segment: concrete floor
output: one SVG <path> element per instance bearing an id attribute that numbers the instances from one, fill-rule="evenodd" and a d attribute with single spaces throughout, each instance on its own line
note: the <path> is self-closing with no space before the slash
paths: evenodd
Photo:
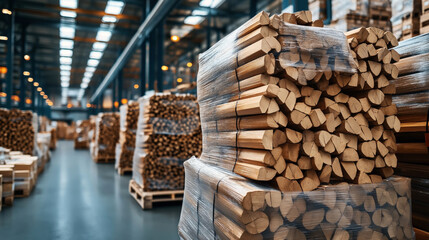
<path id="1" fill-rule="evenodd" d="M 148 239 L 178 239 L 177 229 L 180 213 L 181 203 L 162 205 L 155 205 L 153 209 L 143 211 L 128 193 L 128 184 L 130 176 L 119 176 L 114 170 L 113 164 L 95 164 L 91 159 L 88 150 L 73 150 L 73 141 L 59 141 L 56 151 L 52 151 L 52 158 L 39 178 L 36 188 L 28 198 L 16 199 L 13 207 L 4 207 L 0 214 L 0 239 L 16 240 L 51 240 L 55 239 L 68 240 L 83 240 L 137 239 L 141 240 Z"/>

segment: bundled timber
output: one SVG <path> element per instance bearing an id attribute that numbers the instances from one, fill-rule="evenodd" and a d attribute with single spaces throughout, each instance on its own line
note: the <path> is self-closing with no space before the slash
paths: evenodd
<path id="1" fill-rule="evenodd" d="M 377 179 L 374 183 L 362 185 L 344 183 L 335 185 L 325 185 L 318 188 L 314 191 L 304 192 L 283 193 L 267 185 L 255 184 L 235 174 L 207 164 L 195 157 L 185 162 L 186 183 L 182 211 L 179 223 L 179 236 L 184 239 L 313 239 L 317 240 L 328 239 L 414 239 L 414 233 L 411 221 L 411 202 L 410 179 L 399 177 L 393 177 L 383 180 L 374 175 L 358 174 L 362 179 Z M 292 184 L 290 180 L 282 177 L 285 182 Z"/>
<path id="2" fill-rule="evenodd" d="M 115 148 L 117 143 L 119 139 L 119 114 L 115 113 L 99 113 L 99 114 L 96 120 L 95 137 L 95 146 L 94 153 L 92 157 L 95 162 L 109 162 L 115 159 Z"/>
<path id="3" fill-rule="evenodd" d="M 135 144 L 136 148 L 134 152 L 133 161 L 133 178 L 137 184 L 141 186 L 144 192 L 170 190 L 182 190 L 184 187 L 184 173 L 183 162 L 193 156 L 200 156 L 202 146 L 201 141 L 201 131 L 198 105 L 196 101 L 196 97 L 192 95 L 172 94 L 161 94 L 148 97 L 143 97 L 138 100 L 139 111 Z"/>
<path id="4" fill-rule="evenodd" d="M 131 102 L 126 105 L 122 105 L 120 108 L 120 125 L 119 142 L 117 147 L 116 156 L 116 161 L 115 166 L 120 174 L 128 171 L 132 171 L 133 159 L 134 152 L 136 141 L 136 135 L 137 127 L 139 112 L 139 102 Z"/>
<path id="5" fill-rule="evenodd" d="M 33 122 L 33 114 L 29 111 L 23 111 L 16 109 L 6 110 L 8 109 L 0 109 L 0 146 L 10 149 L 13 151 L 20 151 L 26 154 L 33 155 L 36 142 L 35 138 L 35 126 Z"/>
<path id="6" fill-rule="evenodd" d="M 394 63 L 399 61 L 399 54 L 390 48 L 399 45 L 392 33 L 374 27 L 357 29 L 344 34 L 313 22 L 311 12 L 304 11 L 293 14 L 274 15 L 270 18 L 280 18 L 279 27 L 273 27 L 266 20 L 269 14 L 261 12 L 238 29 L 221 40 L 200 56 L 198 79 L 197 83 L 203 135 L 203 160 L 253 180 L 269 182 L 282 191 L 307 191 L 315 189 L 321 184 L 333 181 L 344 181 L 352 183 L 366 183 L 391 176 L 397 164 L 395 155 L 396 141 L 389 137 L 400 130 L 400 121 L 396 115 L 398 110 L 392 102 L 395 86 L 390 82 L 398 78 L 399 70 Z M 379 176 L 370 179 L 371 174 Z M 373 164 L 377 158 L 379 164 Z"/>
<path id="7" fill-rule="evenodd" d="M 88 120 L 84 120 L 80 121 L 77 121 L 76 126 L 76 137 L 74 141 L 74 148 L 77 149 L 88 149 L 89 147 L 90 140 L 88 135 L 90 128 L 90 121 Z"/>

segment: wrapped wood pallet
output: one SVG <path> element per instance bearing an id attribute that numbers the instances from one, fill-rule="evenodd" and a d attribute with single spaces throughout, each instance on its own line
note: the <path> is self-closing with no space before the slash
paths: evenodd
<path id="1" fill-rule="evenodd" d="M 393 177 L 386 179 L 381 182 L 361 185 L 349 184 L 328 185 L 320 186 L 316 191 L 283 193 L 267 185 L 256 184 L 233 173 L 205 164 L 198 159 L 193 158 L 185 162 L 186 181 L 185 192 L 181 216 L 179 223 L 179 236 L 184 239 L 308 239 L 316 240 L 335 239 L 414 239 L 414 233 L 411 221 L 411 202 L 410 179 L 401 177 Z"/>
<path id="2" fill-rule="evenodd" d="M 2 175 L 2 204 L 4 205 L 11 206 L 13 205 L 14 197 L 14 166 L 12 165 L 0 165 L 0 175 Z"/>
<path id="3" fill-rule="evenodd" d="M 139 99 L 139 112 L 138 125 L 136 139 L 136 148 L 134 152 L 133 163 L 133 180 L 145 191 L 178 190 L 182 190 L 184 186 L 184 175 L 183 162 L 193 156 L 199 156 L 201 152 L 201 131 L 198 105 L 195 96 L 191 95 L 175 94 L 161 94 L 148 97 L 143 97 Z"/>
<path id="4" fill-rule="evenodd" d="M 391 108 L 391 92 L 394 88 L 388 80 L 397 78 L 397 67 L 390 63 L 400 59 L 388 48 L 398 44 L 392 34 L 376 28 L 361 28 L 345 34 L 332 29 L 307 26 L 312 25 L 321 26 L 319 21 L 311 21 L 311 13 L 306 11 L 293 14 L 275 15 L 271 17 L 263 11 L 220 41 L 200 56 L 198 78 L 198 101 L 200 106 L 203 135 L 203 159 L 250 179 L 261 181 L 270 181 L 283 191 L 314 190 L 322 183 L 334 181 L 345 181 L 359 183 L 374 183 L 392 175 L 397 163 L 395 154 L 396 144 L 390 136 L 399 131 L 400 125 L 394 111 L 385 111 L 384 107 Z M 277 29 L 273 21 L 279 19 L 280 25 Z"/>
<path id="5" fill-rule="evenodd" d="M 139 102 L 131 102 L 126 105 L 122 105 L 120 108 L 120 124 L 119 143 L 117 144 L 115 168 L 118 169 L 118 174 L 122 175 L 126 172 L 131 172 L 132 170 L 134 150 L 136 145 L 136 139 L 137 125 L 139 113 Z"/>
<path id="6" fill-rule="evenodd" d="M 103 162 L 114 162 L 115 158 L 115 150 L 116 145 L 119 140 L 119 113 L 99 113 L 96 122 L 94 146 L 93 155 L 92 154 L 93 159 L 96 163 Z"/>
<path id="7" fill-rule="evenodd" d="M 33 114 L 29 111 L 23 111 L 16 109 L 9 110 L 5 109 L 0 109 L 0 146 L 11 149 L 13 151 L 21 151 L 27 154 L 33 155 L 35 150 L 36 140 L 35 134 L 37 129 L 33 122 Z"/>
<path id="8" fill-rule="evenodd" d="M 74 140 L 74 148 L 77 149 L 88 149 L 90 140 L 88 134 L 91 126 L 90 125 L 90 120 L 83 120 L 81 121 L 77 121 L 76 124 L 76 137 Z"/>
<path id="9" fill-rule="evenodd" d="M 400 55 L 401 59 L 397 64 L 399 71 L 399 77 L 395 82 L 397 89 L 396 94 L 393 98 L 393 102 L 397 105 L 398 111 L 398 116 L 401 120 L 401 131 L 395 135 L 398 142 L 398 169 L 397 173 L 404 176 L 412 177 L 413 209 L 413 222 L 416 227 L 424 230 L 429 231 L 429 220 L 427 208 L 427 200 L 429 196 L 429 153 L 428 149 L 429 143 L 429 137 L 424 137 L 429 135 L 429 68 L 427 67 L 429 58 L 429 34 L 425 34 L 407 40 L 401 41 L 395 49 Z"/>

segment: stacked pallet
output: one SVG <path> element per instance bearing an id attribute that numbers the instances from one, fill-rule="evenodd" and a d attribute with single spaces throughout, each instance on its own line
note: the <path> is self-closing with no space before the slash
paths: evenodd
<path id="1" fill-rule="evenodd" d="M 186 187 L 179 227 L 179 235 L 184 239 L 310 239 L 314 240 L 337 239 L 415 239 L 411 221 L 411 203 L 410 180 L 402 177 L 394 177 L 379 183 L 361 185 L 347 184 L 329 185 L 323 186 L 314 191 L 290 194 L 281 192 L 263 185 L 258 185 L 236 175 L 212 166 L 209 166 L 194 158 L 185 162 L 186 178 Z"/>
<path id="2" fill-rule="evenodd" d="M 35 129 L 33 125 L 33 114 L 29 111 L 23 111 L 16 109 L 9 110 L 5 109 L 0 109 L 0 146 L 10 149 L 14 151 L 21 151 L 27 154 L 32 155 L 35 147 Z"/>
<path id="3" fill-rule="evenodd" d="M 0 175 L 2 175 L 2 204 L 4 205 L 11 206 L 13 205 L 14 197 L 14 166 L 12 165 L 0 165 Z"/>
<path id="4" fill-rule="evenodd" d="M 134 150 L 135 149 L 137 125 L 139 113 L 139 102 L 131 102 L 126 105 L 122 105 L 120 108 L 120 124 L 119 143 L 117 144 L 116 157 L 116 161 L 115 166 L 121 176 L 126 172 L 131 172 L 132 170 Z"/>
<path id="5" fill-rule="evenodd" d="M 96 120 L 95 139 L 94 143 L 94 148 L 92 156 L 93 160 L 97 163 L 102 162 L 114 162 L 115 158 L 115 148 L 117 143 L 119 139 L 119 113 L 99 113 L 99 114 Z"/>
<path id="6" fill-rule="evenodd" d="M 76 126 L 76 137 L 74 140 L 74 148 L 77 149 L 88 149 L 90 140 L 88 134 L 90 127 L 90 121 L 88 120 L 83 120 L 81 121 L 77 121 Z"/>
<path id="7" fill-rule="evenodd" d="M 420 24 L 421 6 L 422 0 L 405 0 L 407 1 L 399 0 L 392 0 L 392 17 L 391 19 L 393 32 L 396 37 L 401 40 L 409 39 L 410 38 L 419 35 L 420 29 Z"/>
<path id="8" fill-rule="evenodd" d="M 39 173 L 38 162 L 38 157 L 26 155 L 13 155 L 10 160 L 6 160 L 6 165 L 13 166 L 14 172 L 14 197 L 27 197 L 30 195 L 36 184 Z"/>
<path id="9" fill-rule="evenodd" d="M 401 42 L 395 49 L 401 56 L 401 60 L 397 64 L 399 71 L 399 78 L 394 82 L 397 87 L 396 94 L 393 98 L 393 102 L 397 105 L 398 111 L 398 116 L 401 120 L 401 130 L 396 136 L 398 143 L 398 174 L 405 176 L 412 177 L 413 209 L 413 221 L 416 227 L 429 231 L 429 213 L 427 209 L 427 200 L 429 196 L 429 165 L 427 160 L 429 159 L 429 153 L 428 149 L 429 139 L 425 139 L 425 133 L 429 132 L 428 127 L 429 115 L 429 71 L 428 67 L 429 53 L 429 34 L 425 34 Z"/>
<path id="10" fill-rule="evenodd" d="M 421 8 L 420 26 L 420 34 L 422 34 L 429 33 L 429 1 L 427 0 L 421 0 L 421 4 L 422 10 Z"/>
<path id="11" fill-rule="evenodd" d="M 389 137 L 399 130 L 400 124 L 392 109 L 389 80 L 397 77 L 397 69 L 391 62 L 399 59 L 386 47 L 398 45 L 392 33 L 373 28 L 369 29 L 362 28 L 348 33 L 349 42 L 353 50 L 351 56 L 343 34 L 334 30 L 287 24 L 279 26 L 277 39 L 272 36 L 258 39 L 239 35 L 246 32 L 250 37 L 271 23 L 266 13 L 260 13 L 200 56 L 200 67 L 198 75 L 198 88 L 203 134 L 203 160 L 220 166 L 250 179 L 261 181 L 272 181 L 281 191 L 307 191 L 315 189 L 322 183 L 328 183 L 332 180 L 362 183 L 380 182 L 382 178 L 391 176 L 396 165 L 395 144 Z M 300 19 L 305 11 L 294 15 L 282 14 L 281 19 L 297 18 L 296 23 L 303 23 Z M 355 64 L 359 66 L 359 72 L 355 73 Z"/>
<path id="12" fill-rule="evenodd" d="M 41 173 L 44 169 L 45 166 L 48 161 L 50 161 L 51 153 L 50 155 L 50 150 L 51 134 L 49 133 L 38 133 L 37 136 L 37 145 L 35 157 L 36 155 L 38 160 L 37 165 L 38 169 L 38 173 Z"/>
<path id="13" fill-rule="evenodd" d="M 143 97 L 139 99 L 139 111 L 138 126 L 136 140 L 136 148 L 133 159 L 133 180 L 145 191 L 178 190 L 182 190 L 184 186 L 184 175 L 183 162 L 193 156 L 199 156 L 201 152 L 201 131 L 200 126 L 199 111 L 195 96 L 191 95 L 160 94 L 149 97 Z"/>

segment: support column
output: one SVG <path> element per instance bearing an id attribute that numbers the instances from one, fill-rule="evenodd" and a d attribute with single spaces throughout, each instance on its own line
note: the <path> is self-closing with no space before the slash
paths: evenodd
<path id="1" fill-rule="evenodd" d="M 116 89 L 118 80 L 117 78 L 111 83 L 112 91 L 112 111 L 115 112 L 116 110 L 115 102 L 116 100 L 116 94 L 117 96 Z"/>
<path id="2" fill-rule="evenodd" d="M 122 70 L 118 73 L 117 82 L 117 98 L 119 105 L 120 106 L 121 106 L 121 102 L 123 97 L 122 98 L 123 88 L 123 70 Z"/>
<path id="3" fill-rule="evenodd" d="M 250 0 L 250 5 L 249 18 L 251 18 L 257 14 L 257 0 Z"/>
<path id="4" fill-rule="evenodd" d="M 147 62 L 149 66 L 148 73 L 148 77 L 147 79 L 149 84 L 148 89 L 149 90 L 154 90 L 154 84 L 156 76 L 157 68 L 157 60 L 156 62 L 157 54 L 157 28 L 155 28 L 150 32 L 149 37 L 149 49 L 148 47 L 149 53 L 149 61 Z M 156 3 L 156 0 L 150 0 L 150 10 L 151 8 L 152 10 Z"/>
<path id="5" fill-rule="evenodd" d="M 36 87 L 33 86 L 34 82 L 30 85 L 31 89 L 31 99 L 32 103 L 31 104 L 31 110 L 34 112 L 36 109 L 36 104 L 35 106 L 36 98 Z M 31 62 L 31 70 L 33 78 L 34 81 L 38 80 L 37 79 L 36 77 L 35 60 L 35 52 L 34 50 L 32 55 Z"/>
<path id="6" fill-rule="evenodd" d="M 147 53 L 146 48 L 148 43 L 149 42 L 145 39 L 140 47 L 141 54 L 140 57 L 140 96 L 144 96 L 146 91 L 147 75 L 147 68 L 146 64 L 148 64 L 147 59 Z M 143 0 L 142 9 L 142 22 L 144 21 L 149 13 L 150 9 L 150 0 Z"/>
<path id="7" fill-rule="evenodd" d="M 163 92 L 164 87 L 163 76 L 163 71 L 161 70 L 162 64 L 163 66 L 164 54 L 164 21 L 162 20 L 159 24 L 157 33 L 158 35 L 158 40 L 157 49 L 158 47 L 157 62 L 159 64 L 155 64 L 157 65 L 157 88 L 158 92 Z"/>
<path id="8" fill-rule="evenodd" d="M 15 12 L 13 6 L 14 1 L 13 0 L 9 0 L 9 6 L 12 13 L 10 16 L 10 21 L 8 30 L 7 53 L 7 67 L 6 88 L 6 95 L 7 93 L 6 102 L 6 108 L 10 109 L 12 106 L 13 83 L 14 65 L 13 67 L 14 61 L 14 52 L 15 46 L 14 48 L 15 36 Z"/>
<path id="9" fill-rule="evenodd" d="M 26 59 L 25 61 L 24 57 L 26 53 L 26 26 L 22 26 L 21 39 L 21 46 L 20 65 L 20 99 L 19 106 L 21 110 L 24 110 L 25 108 L 26 84 L 26 80 L 24 75 L 23 72 L 25 69 Z M 32 76 L 33 75 L 35 73 L 31 72 Z"/>
<path id="10" fill-rule="evenodd" d="M 211 17 L 212 19 L 211 13 L 211 9 L 209 9 L 207 17 L 207 21 L 206 36 L 206 49 L 209 49 L 211 45 Z"/>

